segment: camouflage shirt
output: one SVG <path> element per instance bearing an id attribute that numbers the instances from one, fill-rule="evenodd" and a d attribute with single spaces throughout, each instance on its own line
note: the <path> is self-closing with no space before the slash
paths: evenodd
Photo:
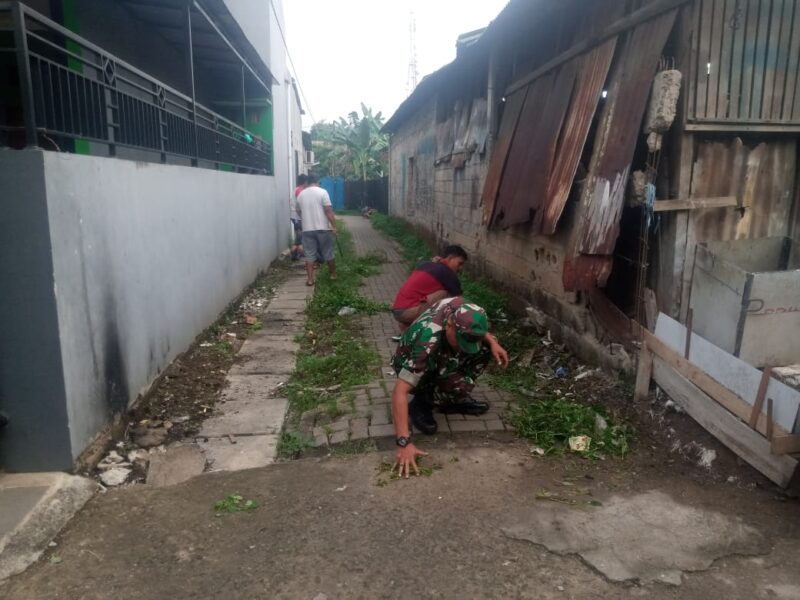
<path id="1" fill-rule="evenodd" d="M 452 348 L 446 339 L 445 326 L 448 319 L 465 301 L 461 296 L 442 300 L 421 314 L 410 326 L 401 339 L 392 360 L 392 365 L 398 378 L 416 387 L 422 377 L 427 374 L 434 374 L 437 378 L 444 377 L 457 370 L 463 359 L 468 358 Z"/>

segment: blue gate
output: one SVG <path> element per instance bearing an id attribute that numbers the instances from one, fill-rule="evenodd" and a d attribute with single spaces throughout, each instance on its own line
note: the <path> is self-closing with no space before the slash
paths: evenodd
<path id="1" fill-rule="evenodd" d="M 337 177 L 324 177 L 320 179 L 320 186 L 328 192 L 334 210 L 339 210 L 344 209 L 344 179 Z"/>

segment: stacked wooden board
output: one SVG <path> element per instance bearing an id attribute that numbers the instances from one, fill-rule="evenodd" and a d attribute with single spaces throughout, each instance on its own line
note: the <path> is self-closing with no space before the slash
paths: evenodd
<path id="1" fill-rule="evenodd" d="M 691 331 L 687 339 L 687 327 L 663 314 L 658 314 L 655 333 L 642 329 L 643 341 L 638 370 L 635 395 L 637 399 L 646 398 L 651 378 L 693 418 L 739 456 L 781 487 L 788 487 L 796 470 L 798 459 L 791 455 L 800 452 L 800 392 L 771 377 L 769 368 L 761 371 L 714 345 Z"/>

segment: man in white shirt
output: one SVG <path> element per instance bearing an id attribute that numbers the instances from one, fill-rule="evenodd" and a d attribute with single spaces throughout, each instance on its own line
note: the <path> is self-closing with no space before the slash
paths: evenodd
<path id="1" fill-rule="evenodd" d="M 302 221 L 302 239 L 305 256 L 307 276 L 307 285 L 314 286 L 314 263 L 318 261 L 327 261 L 331 279 L 336 280 L 336 268 L 334 256 L 334 237 L 336 233 L 336 227 L 335 216 L 328 193 L 323 188 L 319 187 L 319 178 L 313 174 L 308 174 L 308 185 L 296 199 L 296 209 Z"/>

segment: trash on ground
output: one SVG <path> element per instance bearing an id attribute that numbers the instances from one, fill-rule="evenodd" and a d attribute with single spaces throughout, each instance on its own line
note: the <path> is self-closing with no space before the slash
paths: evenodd
<path id="1" fill-rule="evenodd" d="M 338 316 L 346 316 L 355 314 L 357 311 L 357 309 L 353 307 L 347 306 L 341 308 L 338 312 Z"/>
<path id="2" fill-rule="evenodd" d="M 132 469 L 128 467 L 115 467 L 104 471 L 100 474 L 100 478 L 103 484 L 108 487 L 113 487 L 118 486 L 124 483 L 132 473 Z"/>
<path id="3" fill-rule="evenodd" d="M 543 456 L 545 455 L 545 451 L 542 447 L 534 446 L 536 447 L 531 447 L 530 452 L 534 455 Z"/>
<path id="4" fill-rule="evenodd" d="M 591 439 L 589 436 L 583 435 L 573 436 L 569 438 L 569 446 L 571 451 L 578 452 L 585 452 L 589 450 Z"/>

